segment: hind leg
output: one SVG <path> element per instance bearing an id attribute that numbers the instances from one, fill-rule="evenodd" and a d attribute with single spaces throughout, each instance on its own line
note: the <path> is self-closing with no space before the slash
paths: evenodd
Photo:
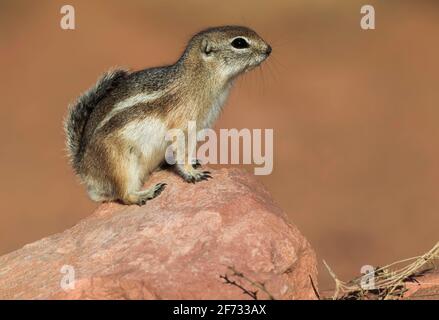
<path id="1" fill-rule="evenodd" d="M 81 176 L 87 187 L 88 194 L 93 201 L 120 201 L 125 204 L 132 204 L 143 205 L 147 201 L 156 197 L 165 189 L 165 183 L 160 183 L 147 190 L 142 190 L 143 183 L 152 171 L 150 167 L 151 162 L 145 160 L 141 153 L 133 146 L 125 141 L 121 141 L 118 137 L 109 137 L 105 139 L 95 142 L 87 151 L 84 157 L 83 161 L 85 169 Z"/>
<path id="2" fill-rule="evenodd" d="M 134 152 L 131 148 L 130 153 L 128 157 L 125 157 L 124 161 L 118 163 L 122 164 L 116 172 L 116 188 L 119 200 L 128 205 L 132 204 L 143 205 L 148 201 L 158 196 L 165 188 L 166 184 L 164 183 L 159 183 L 146 190 L 142 190 L 142 186 L 147 179 L 151 170 L 145 163 L 143 156 L 139 153 Z"/>

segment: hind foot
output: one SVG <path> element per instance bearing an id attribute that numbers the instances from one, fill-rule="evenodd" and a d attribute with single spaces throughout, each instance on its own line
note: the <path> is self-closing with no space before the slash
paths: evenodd
<path id="1" fill-rule="evenodd" d="M 126 199 L 123 199 L 123 203 L 126 204 L 136 204 L 140 206 L 144 205 L 149 200 L 153 199 L 159 195 L 165 188 L 167 184 L 165 183 L 159 183 L 147 190 L 142 190 L 134 193 L 127 196 Z"/>
<path id="2" fill-rule="evenodd" d="M 153 199 L 159 195 L 165 188 L 167 184 L 165 183 L 158 183 L 153 187 L 145 191 L 140 191 L 139 194 L 139 200 L 137 204 L 140 206 L 143 205 L 149 200 Z"/>

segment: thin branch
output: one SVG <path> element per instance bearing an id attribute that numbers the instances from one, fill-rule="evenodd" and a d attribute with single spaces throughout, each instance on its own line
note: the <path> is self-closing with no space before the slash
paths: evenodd
<path id="1" fill-rule="evenodd" d="M 229 265 L 228 269 L 233 272 L 233 276 L 237 276 L 237 277 L 241 278 L 246 281 L 253 286 L 259 289 L 264 292 L 268 296 L 270 300 L 276 300 L 272 294 L 267 290 L 264 283 L 260 282 L 256 282 L 252 280 L 247 277 L 242 273 L 237 271 L 234 267 L 230 267 Z"/>
<path id="2" fill-rule="evenodd" d="M 219 277 L 225 281 L 225 284 L 227 284 L 238 287 L 240 289 L 244 292 L 243 293 L 248 295 L 255 300 L 258 300 L 257 295 L 257 291 L 250 291 L 245 288 L 239 284 L 235 281 L 229 279 L 227 275 L 222 275 Z"/>
<path id="3" fill-rule="evenodd" d="M 314 293 L 318 299 L 319 300 L 321 300 L 320 294 L 319 294 L 318 290 L 315 285 L 311 275 L 309 275 L 309 277 L 313 291 L 314 291 Z"/>

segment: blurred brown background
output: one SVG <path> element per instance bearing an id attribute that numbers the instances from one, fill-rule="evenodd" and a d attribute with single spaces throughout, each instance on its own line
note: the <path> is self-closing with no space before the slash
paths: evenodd
<path id="1" fill-rule="evenodd" d="M 92 212 L 96 205 L 90 201 L 72 173 L 65 156 L 62 122 L 68 103 L 94 82 L 99 74 L 113 66 L 124 66 L 136 69 L 174 62 L 191 34 L 205 27 L 226 24 L 245 24 L 257 30 L 274 48 L 273 55 L 260 71 L 256 70 L 238 82 L 216 128 L 274 128 L 274 171 L 271 176 L 259 177 L 316 249 L 319 260 L 325 259 L 343 280 L 357 275 L 364 264 L 380 265 L 424 252 L 438 240 L 439 212 L 439 95 L 438 86 L 439 64 L 439 6 L 437 1 L 308 1 L 304 0 L 274 1 L 237 0 L 220 2 L 216 1 L 4 1 L 0 3 L 0 91 L 1 95 L 0 156 L 0 254 L 12 251 L 27 243 L 66 229 Z M 59 27 L 60 7 L 71 3 L 76 9 L 76 31 L 64 31 Z M 360 6 L 371 3 L 376 9 L 376 31 L 360 30 Z M 320 268 L 322 288 L 333 286 L 326 271 Z"/>

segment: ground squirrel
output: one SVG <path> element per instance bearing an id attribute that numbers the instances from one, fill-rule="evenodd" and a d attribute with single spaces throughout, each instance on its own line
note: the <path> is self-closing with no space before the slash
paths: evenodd
<path id="1" fill-rule="evenodd" d="M 158 195 L 165 187 L 165 183 L 160 183 L 147 190 L 141 189 L 150 174 L 164 162 L 166 148 L 169 144 L 165 139 L 166 131 L 175 128 L 185 130 L 188 121 L 196 121 L 198 129 L 210 127 L 217 118 L 227 97 L 234 79 L 239 75 L 261 64 L 271 54 L 271 47 L 255 32 L 247 27 L 235 26 L 224 26 L 208 29 L 198 33 L 192 37 L 182 55 L 176 63 L 168 66 L 151 68 L 134 72 L 118 69 L 106 73 L 70 107 L 65 122 L 65 128 L 68 153 L 74 170 L 85 184 L 90 198 L 95 201 L 120 201 L 125 204 L 142 204 Z M 209 172 L 199 170 L 191 163 L 175 164 L 176 171 L 188 182 L 197 182 L 211 178 Z"/>

